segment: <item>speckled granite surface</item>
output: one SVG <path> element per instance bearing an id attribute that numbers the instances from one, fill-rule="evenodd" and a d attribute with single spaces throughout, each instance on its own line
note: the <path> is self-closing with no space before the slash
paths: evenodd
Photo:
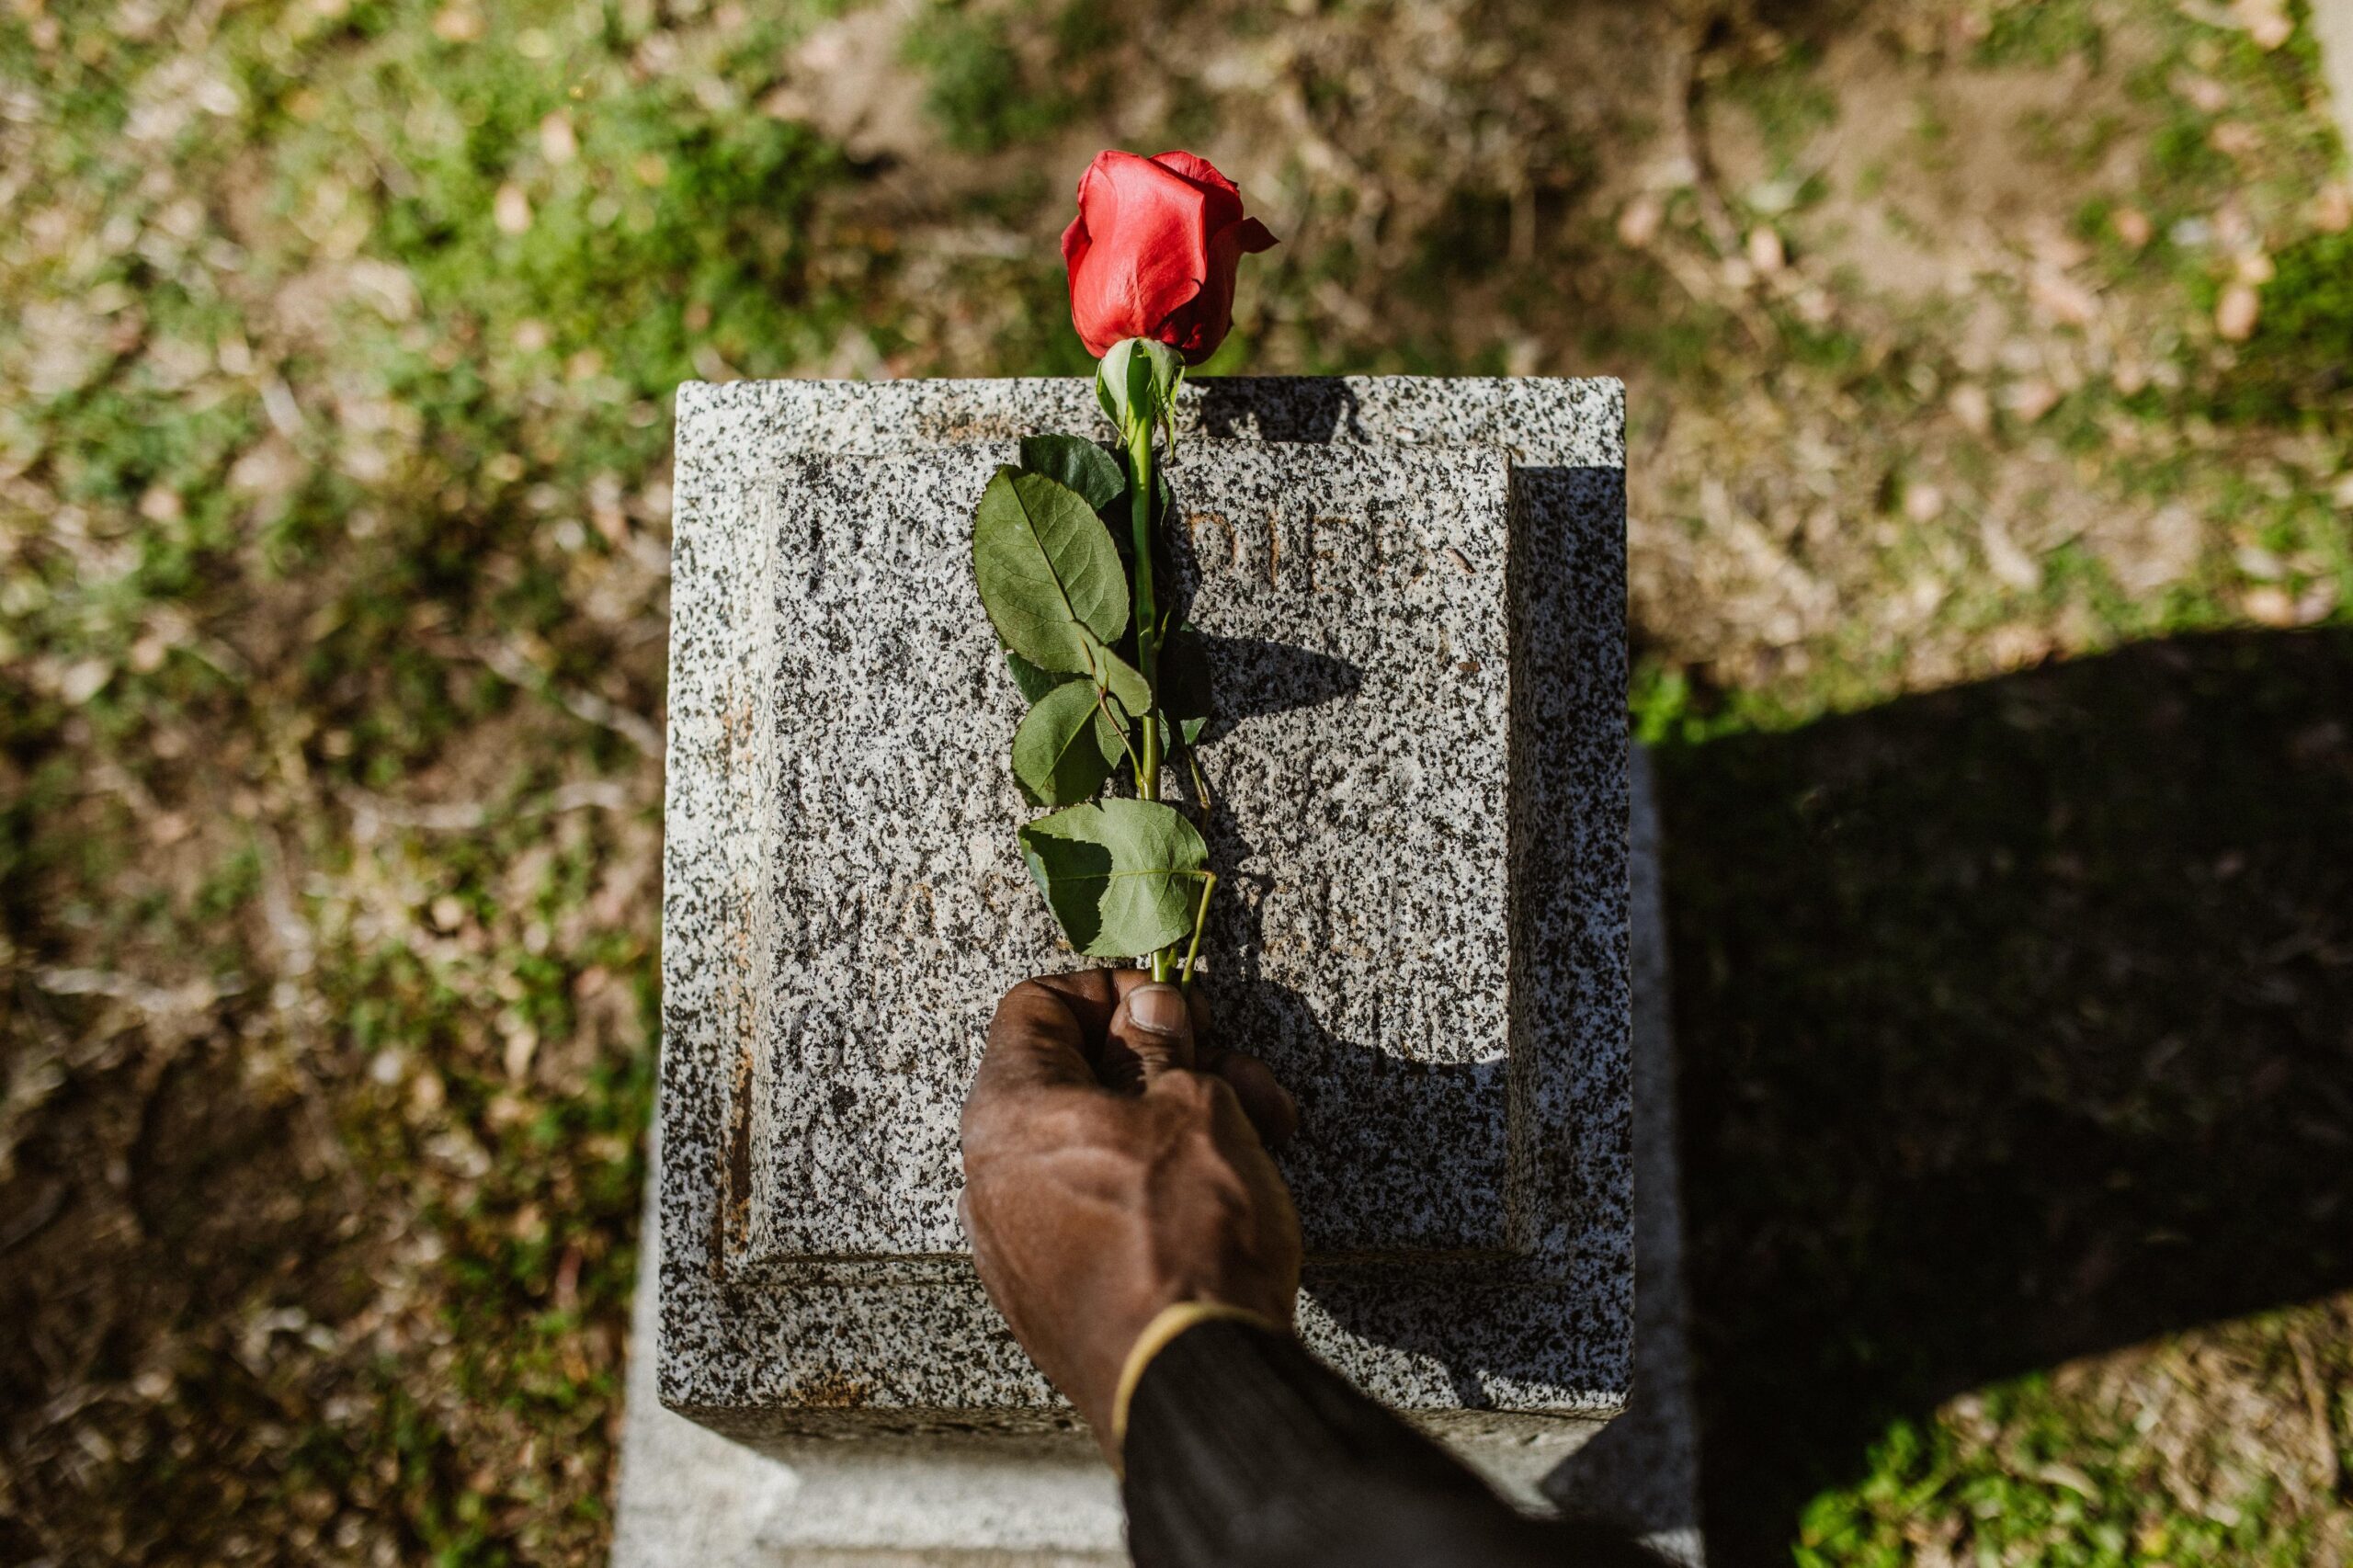
<path id="1" fill-rule="evenodd" d="M 1206 946 L 1211 1006 L 1294 1088 L 1312 1133 L 1285 1163 L 1315 1256 L 1506 1252 L 1513 1236 L 1506 1131 L 1508 897 L 1507 460 L 1493 447 L 1381 448 L 1195 442 L 1170 476 L 1185 528 L 1180 572 L 1225 718 L 1199 750 L 1213 864 L 1223 879 Z M 1013 830 L 1029 817 L 1005 764 L 1022 703 L 982 613 L 966 562 L 972 508 L 1007 446 L 977 442 L 876 458 L 786 457 L 756 481 L 753 527 L 766 544 L 767 634 L 730 640 L 741 678 L 768 681 L 758 720 L 775 747 L 765 856 L 772 915 L 755 964 L 755 1049 L 743 1129 L 750 1178 L 727 1267 L 782 1275 L 829 1263 L 959 1256 L 957 1118 L 995 998 L 1011 977 L 1074 963 L 1021 861 Z M 747 622 L 757 581 L 731 601 Z"/>
<path id="2" fill-rule="evenodd" d="M 1223 911 L 1220 998 L 1295 1070 L 1324 1068 L 1331 1105 L 1379 1102 L 1355 1119 L 1307 1108 L 1333 1135 L 1293 1162 L 1313 1238 L 1335 1260 L 1311 1268 L 1302 1333 L 1357 1381 L 1464 1443 L 1540 1465 L 1624 1402 L 1631 1317 L 1626 964 L 1622 401 L 1611 381 L 1211 381 L 1188 390 L 1179 494 L 1224 521 L 1196 526 L 1209 572 L 1233 574 L 1201 597 L 1203 626 L 1234 639 L 1236 685 L 1274 693 L 1355 686 L 1334 701 L 1508 701 L 1504 823 L 1478 822 L 1460 855 L 1400 785 L 1446 761 L 1404 746 L 1375 765 L 1237 769 L 1220 860 L 1262 881 Z M 762 1020 L 838 1017 L 871 1000 L 856 986 L 925 910 L 919 875 L 881 880 L 884 924 L 834 922 L 851 967 L 789 973 L 808 899 L 777 899 L 779 803 L 834 774 L 786 761 L 778 726 L 825 676 L 767 681 L 806 595 L 744 593 L 779 566 L 781 512 L 871 469 L 800 460 L 873 456 L 902 465 L 884 491 L 915 505 L 915 471 L 952 490 L 954 462 L 918 449 L 1097 425 L 1085 381 L 691 385 L 680 389 L 665 930 L 661 1385 L 664 1400 L 720 1429 L 777 1448 L 832 1437 L 959 1433 L 989 1442 L 1066 1430 L 1067 1416 L 1006 1334 L 956 1249 L 952 1116 L 991 996 L 1040 960 L 1043 915 L 1024 883 L 1005 890 L 1002 950 L 978 952 L 971 1020 L 935 1026 L 944 1057 L 811 1057 L 796 1074 Z M 1493 636 L 1495 568 L 1475 533 L 1438 545 L 1426 590 L 1455 596 L 1437 610 L 1381 593 L 1367 616 L 1326 618 L 1360 642 L 1275 637 L 1312 570 L 1346 581 L 1383 489 L 1421 498 L 1396 512 L 1406 531 L 1492 484 L 1497 461 L 1481 444 L 1512 455 L 1502 657 L 1475 645 L 1413 694 L 1382 685 L 1431 634 Z M 1369 1017 L 1364 990 L 1316 989 L 1351 939 L 1326 901 L 1295 900 L 1275 846 L 1315 842 L 1345 871 L 1404 900 L 1470 879 L 1427 904 L 1441 934 L 1419 975 L 1433 999 Z M 961 505 L 940 490 L 896 537 L 910 580 L 964 594 Z M 968 846 L 966 873 L 1010 849 L 1017 810 L 991 731 L 991 767 L 951 785 L 1001 792 L 970 812 L 992 830 Z M 1321 706 L 1273 697 L 1221 744 L 1297 749 Z M 874 1096 L 889 1142 L 868 1121 L 847 1165 L 813 1165 L 825 1136 L 860 1125 L 831 1102 L 833 1087 Z M 1438 982 L 1447 951 L 1506 970 L 1508 1006 Z M 970 680 L 942 700 L 1009 733 L 1018 699 L 977 702 Z M 926 635 L 986 634 L 964 606 Z M 1384 1201 L 1350 1204 L 1343 1177 L 1365 1173 Z M 1314 499 L 1268 527 L 1262 502 Z M 964 452 L 971 491 L 986 478 L 985 454 Z M 876 892 L 835 885 L 836 912 Z"/>

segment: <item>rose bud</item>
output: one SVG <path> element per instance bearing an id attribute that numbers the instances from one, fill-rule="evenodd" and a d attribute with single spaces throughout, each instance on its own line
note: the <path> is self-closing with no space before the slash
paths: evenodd
<path id="1" fill-rule="evenodd" d="M 1140 336 L 1176 347 L 1189 366 L 1213 354 L 1228 334 L 1239 256 L 1272 247 L 1278 241 L 1256 219 L 1245 217 L 1238 187 L 1205 160 L 1185 151 L 1168 151 L 1150 159 L 1120 151 L 1104 151 L 1089 165 L 1078 186 L 1079 212 L 1063 235 L 1074 326 L 1090 353 L 1100 358 L 1115 343 Z"/>

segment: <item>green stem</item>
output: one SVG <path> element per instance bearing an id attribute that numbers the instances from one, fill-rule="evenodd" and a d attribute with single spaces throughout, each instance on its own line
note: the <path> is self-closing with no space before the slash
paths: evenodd
<path id="1" fill-rule="evenodd" d="M 1183 747 L 1186 762 L 1193 781 L 1199 811 L 1205 818 L 1214 812 L 1214 801 L 1204 773 L 1199 761 L 1197 749 L 1191 744 L 1184 744 Z"/>
<path id="2" fill-rule="evenodd" d="M 1219 880 L 1214 872 L 1204 871 L 1202 891 L 1189 943 L 1184 957 L 1181 985 L 1188 989 L 1205 927 L 1207 908 Z"/>
<path id="3" fill-rule="evenodd" d="M 1135 612 L 1139 669 L 1153 698 L 1153 710 L 1142 715 L 1142 766 L 1137 779 L 1140 797 L 1152 801 L 1159 798 L 1160 744 L 1156 718 L 1158 631 L 1154 579 L 1152 422 L 1147 418 L 1131 418 L 1126 432 L 1130 456 Z"/>
<path id="4" fill-rule="evenodd" d="M 1134 583 L 1134 605 L 1139 669 L 1152 696 L 1152 706 L 1141 716 L 1141 757 L 1136 775 L 1139 797 L 1148 801 L 1158 801 L 1161 752 L 1157 681 L 1158 615 L 1154 585 L 1153 469 L 1153 421 L 1148 415 L 1131 417 L 1125 433 L 1129 448 Z M 1151 955 L 1151 974 L 1154 983 L 1167 983 L 1175 970 L 1174 944 Z"/>

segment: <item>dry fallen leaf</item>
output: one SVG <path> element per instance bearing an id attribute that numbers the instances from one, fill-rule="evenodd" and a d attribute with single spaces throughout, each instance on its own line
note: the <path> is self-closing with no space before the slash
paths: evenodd
<path id="1" fill-rule="evenodd" d="M 2175 74 L 2169 83 L 2172 91 L 2205 115 L 2218 115 L 2230 107 L 2231 100 L 2228 89 L 2213 78 L 2185 70 Z"/>
<path id="2" fill-rule="evenodd" d="M 2232 8 L 2234 18 L 2259 48 L 2267 51 L 2277 50 L 2293 35 L 2294 26 L 2283 0 L 2236 0 Z"/>
<path id="3" fill-rule="evenodd" d="M 2216 330 L 2223 339 L 2234 343 L 2245 341 L 2252 335 L 2259 319 L 2260 299 L 2258 290 L 2251 285 L 2239 281 L 2225 290 L 2217 304 L 2215 314 Z"/>
<path id="4" fill-rule="evenodd" d="M 114 672 L 112 665 L 103 659 L 89 659 L 68 665 L 57 678 L 56 690 L 61 699 L 69 706 L 81 706 L 97 694 L 109 681 Z"/>
<path id="5" fill-rule="evenodd" d="M 2040 565 L 2011 536 L 2000 519 L 1989 514 L 1981 522 L 1981 540 L 1989 568 L 1995 578 L 2006 585 L 2020 592 L 2030 592 L 2040 585 L 2042 575 Z"/>
<path id="6" fill-rule="evenodd" d="M 2242 608 L 2248 618 L 2262 625 L 2276 628 L 2293 627 L 2297 622 L 2296 600 L 2284 589 L 2274 585 L 2266 585 L 2248 589 L 2241 597 Z"/>
<path id="7" fill-rule="evenodd" d="M 519 185 L 510 182 L 499 186 L 494 203 L 494 218 L 498 230 L 508 234 L 518 235 L 527 232 L 531 225 L 532 212 L 527 195 Z"/>
<path id="8" fill-rule="evenodd" d="M 2029 283 L 2029 297 L 2042 314 L 2055 324 L 2081 327 L 2089 324 L 2099 313 L 2098 297 L 2090 289 L 2053 270 L 2039 270 Z"/>
<path id="9" fill-rule="evenodd" d="M 2226 156 L 2236 158 L 2249 155 L 2260 148 L 2262 139 L 2256 128 L 2243 120 L 2224 120 L 2215 123 L 2209 134 L 2210 145 Z"/>
<path id="10" fill-rule="evenodd" d="M 1955 416 L 1972 433 L 1983 436 L 1992 428 L 1992 402 L 1984 388 L 1975 382 L 1963 382 L 1954 388 L 1948 400 L 1949 405 Z"/>
<path id="11" fill-rule="evenodd" d="M 1622 210 L 1617 224 L 1617 234 L 1621 243 L 1632 249 L 1644 249 L 1657 234 L 1665 215 L 1664 203 L 1656 194 L 1646 192 L 1638 196 Z"/>
<path id="12" fill-rule="evenodd" d="M 539 133 L 541 153 L 551 165 L 561 165 L 573 162 L 578 153 L 578 142 L 568 114 L 559 110 L 549 114 L 540 123 Z"/>
<path id="13" fill-rule="evenodd" d="M 2059 403 L 2063 395 L 2057 387 L 2047 380 L 2033 378 L 2015 384 L 2005 391 L 2002 399 L 2004 408 L 2024 422 L 2031 424 L 2039 421 Z"/>

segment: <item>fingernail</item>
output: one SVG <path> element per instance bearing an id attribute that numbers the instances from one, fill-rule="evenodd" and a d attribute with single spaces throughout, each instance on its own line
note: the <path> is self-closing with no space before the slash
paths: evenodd
<path id="1" fill-rule="evenodd" d="M 1150 983 L 1137 988 L 1128 997 L 1128 1010 L 1131 1020 L 1139 1028 L 1153 1033 L 1173 1036 L 1185 1032 L 1190 1025 L 1186 999 L 1177 987 L 1164 983 Z"/>

